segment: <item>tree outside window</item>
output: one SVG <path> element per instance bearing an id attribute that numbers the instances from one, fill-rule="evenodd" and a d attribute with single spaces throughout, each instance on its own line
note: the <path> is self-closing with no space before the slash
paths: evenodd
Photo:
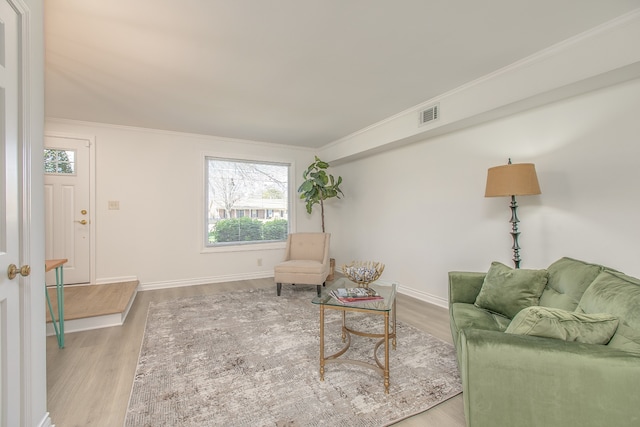
<path id="1" fill-rule="evenodd" d="M 206 157 L 205 165 L 206 171 L 206 207 L 207 229 L 206 241 L 208 246 L 227 245 L 279 241 L 286 240 L 288 232 L 288 187 L 289 165 L 272 163 L 225 159 Z"/>

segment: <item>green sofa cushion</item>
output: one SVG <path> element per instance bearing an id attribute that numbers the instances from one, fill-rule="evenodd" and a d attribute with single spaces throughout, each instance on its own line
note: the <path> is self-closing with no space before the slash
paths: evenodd
<path id="1" fill-rule="evenodd" d="M 506 316 L 511 319 L 523 308 L 539 304 L 539 300 L 547 282 L 547 270 L 513 269 L 499 262 L 493 262 L 486 275 L 481 289 L 475 301 L 475 306 Z"/>
<path id="2" fill-rule="evenodd" d="M 540 298 L 540 306 L 564 309 L 568 311 L 574 311 L 577 307 L 580 300 L 585 291 L 603 269 L 601 266 L 566 257 L 563 257 L 552 264 L 547 268 L 548 274 L 548 282 Z"/>
<path id="3" fill-rule="evenodd" d="M 512 320 L 505 332 L 513 334 L 528 335 L 592 344 L 599 344 L 603 345 L 608 343 L 618 327 L 618 319 L 614 316 L 602 313 L 596 314 L 589 314 L 570 312 L 565 310 L 538 306 L 532 306 L 521 310 Z"/>
<path id="4" fill-rule="evenodd" d="M 489 330 L 504 332 L 510 323 L 510 318 L 481 309 L 472 304 L 460 303 L 454 303 L 452 307 L 452 313 L 455 327 L 457 331 L 468 328 L 476 329 Z"/>
<path id="5" fill-rule="evenodd" d="M 619 317 L 621 324 L 608 346 L 614 348 L 640 353 L 640 282 L 637 278 L 631 277 L 615 271 L 605 270 L 600 273 L 585 292 L 576 311 L 583 313 L 605 312 Z"/>
<path id="6" fill-rule="evenodd" d="M 450 307 L 451 312 L 450 323 L 454 343 L 457 349 L 460 331 L 468 328 L 504 332 L 507 328 L 511 320 L 504 316 L 477 307 L 473 304 L 465 303 L 453 303 Z"/>
<path id="7" fill-rule="evenodd" d="M 608 344 L 609 347 L 634 353 L 640 355 L 640 331 L 634 330 L 623 322 L 621 321 L 616 332 Z"/>

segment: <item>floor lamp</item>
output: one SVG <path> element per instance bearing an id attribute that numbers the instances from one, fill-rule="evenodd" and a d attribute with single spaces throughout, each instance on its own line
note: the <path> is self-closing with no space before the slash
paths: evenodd
<path id="1" fill-rule="evenodd" d="M 517 205 L 515 196 L 532 195 L 541 194 L 534 164 L 530 163 L 512 164 L 510 158 L 508 164 L 494 167 L 488 169 L 485 197 L 511 197 L 511 219 L 512 229 L 511 233 L 513 240 L 513 260 L 516 268 L 520 268 L 521 259 L 519 254 L 520 248 L 518 240 L 519 236 L 517 210 Z"/>

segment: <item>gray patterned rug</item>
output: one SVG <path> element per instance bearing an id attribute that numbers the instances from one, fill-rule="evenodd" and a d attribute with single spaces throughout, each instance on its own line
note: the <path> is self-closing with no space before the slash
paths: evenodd
<path id="1" fill-rule="evenodd" d="M 390 393 L 385 395 L 382 376 L 375 371 L 358 366 L 338 364 L 327 364 L 324 383 L 319 380 L 319 308 L 311 303 L 316 288 L 289 286 L 280 298 L 276 296 L 275 289 L 231 292 L 223 295 L 201 296 L 151 304 L 125 422 L 125 427 L 194 426 L 384 426 L 424 411 L 460 393 L 461 388 L 453 346 L 402 322 L 397 325 L 397 350 L 390 350 Z M 341 316 L 331 309 L 326 316 L 325 343 L 328 355 L 342 348 L 340 334 Z M 349 312 L 347 322 L 358 329 L 376 332 L 382 329 L 382 317 Z M 374 340 L 353 335 L 351 348 L 345 356 L 372 361 Z M 385 357 L 381 346 L 379 358 Z"/>

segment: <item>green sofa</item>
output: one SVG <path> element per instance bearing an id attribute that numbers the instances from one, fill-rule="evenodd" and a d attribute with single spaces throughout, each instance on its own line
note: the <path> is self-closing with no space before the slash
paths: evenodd
<path id="1" fill-rule="evenodd" d="M 515 270 L 494 262 L 487 273 L 449 272 L 449 300 L 450 324 L 462 379 L 465 416 L 468 427 L 495 427 L 640 426 L 640 280 L 602 266 L 568 258 L 562 258 L 543 270 Z"/>

